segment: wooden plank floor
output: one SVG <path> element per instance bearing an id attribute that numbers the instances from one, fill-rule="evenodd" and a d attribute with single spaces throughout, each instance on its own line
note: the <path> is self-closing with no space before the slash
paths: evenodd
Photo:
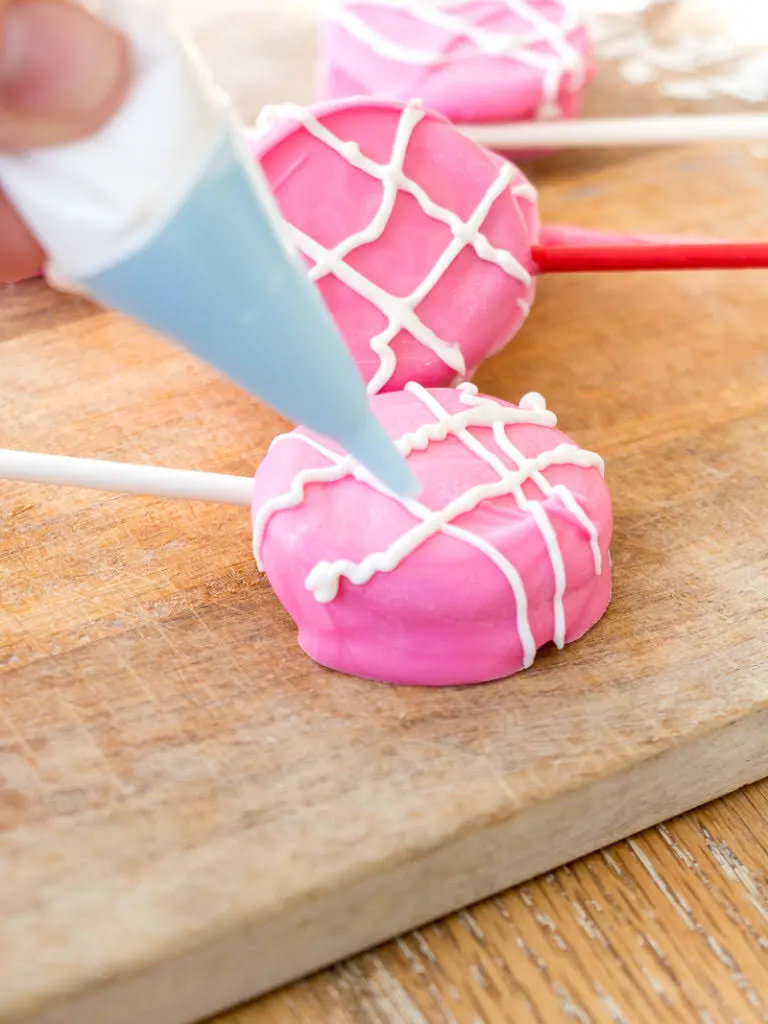
<path id="1" fill-rule="evenodd" d="M 582 1024 L 731 1024 L 767 1021 L 766 961 L 768 933 L 768 784 L 759 784 L 423 929 L 217 1020 L 216 1024 L 554 1024 L 561 1021 Z"/>

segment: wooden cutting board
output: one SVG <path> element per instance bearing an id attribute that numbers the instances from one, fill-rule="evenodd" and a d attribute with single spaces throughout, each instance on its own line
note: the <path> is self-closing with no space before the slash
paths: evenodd
<path id="1" fill-rule="evenodd" d="M 248 516 L 241 510 L 0 483 L 0 1021 L 33 1024 L 185 1024 L 768 774 L 768 528 L 764 511 L 768 465 L 768 278 L 759 272 L 561 278 L 545 281 L 524 332 L 479 374 L 480 389 L 513 401 L 528 389 L 542 392 L 576 440 L 605 454 L 616 514 L 614 603 L 590 636 L 562 653 L 545 652 L 527 674 L 482 687 L 433 692 L 369 684 L 321 670 L 298 651 L 292 624 L 251 562 Z M 0 445 L 240 473 L 252 471 L 283 422 L 174 348 L 120 319 L 33 283 L 0 291 Z M 561 158 L 533 167 L 548 222 L 765 238 L 766 163 L 743 147 Z"/>

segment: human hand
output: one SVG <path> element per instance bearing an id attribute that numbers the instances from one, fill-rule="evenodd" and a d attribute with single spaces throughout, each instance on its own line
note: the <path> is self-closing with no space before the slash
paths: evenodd
<path id="1" fill-rule="evenodd" d="M 129 45 L 119 32 L 68 0 L 0 0 L 0 153 L 72 142 L 96 132 L 120 108 L 130 79 Z M 0 282 L 17 280 L 38 273 L 44 262 L 44 253 L 0 190 Z"/>

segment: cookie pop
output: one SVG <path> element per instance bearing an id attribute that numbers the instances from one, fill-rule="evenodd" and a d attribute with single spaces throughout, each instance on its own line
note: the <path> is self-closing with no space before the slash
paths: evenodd
<path id="1" fill-rule="evenodd" d="M 360 95 L 386 97 L 405 101 L 418 96 L 425 105 L 459 123 L 535 120 L 576 117 L 581 111 L 581 93 L 592 76 L 588 33 L 570 0 L 448 0 L 439 4 L 422 0 L 335 0 L 323 10 L 320 25 L 319 98 L 323 100 Z"/>
<path id="2" fill-rule="evenodd" d="M 419 501 L 397 498 L 340 447 L 301 427 L 275 439 L 254 480 L 0 450 L 0 477 L 252 505 L 254 551 L 282 603 L 298 625 L 300 645 L 324 666 L 376 680 L 415 685 L 450 685 L 482 682 L 508 675 L 532 664 L 538 648 L 552 641 L 559 647 L 579 638 L 602 616 L 610 599 L 611 505 L 600 456 L 580 448 L 557 429 L 557 420 L 540 395 L 526 395 L 517 407 L 479 394 L 473 385 L 440 390 L 409 383 L 405 390 L 373 397 L 373 411 L 420 481 L 423 494 Z"/>
<path id="3" fill-rule="evenodd" d="M 530 247 L 538 233 L 537 192 L 516 167 L 467 140 L 446 119 L 413 102 L 353 99 L 311 108 L 286 106 L 264 110 L 252 146 L 297 246 L 309 264 L 309 276 L 316 283 L 372 393 L 400 389 L 411 379 L 428 386 L 444 386 L 469 376 L 484 358 L 501 348 L 523 323 L 534 297 L 534 282 L 529 263 Z"/>
<path id="4" fill-rule="evenodd" d="M 319 100 L 365 95 L 407 100 L 417 96 L 429 107 L 446 115 L 480 145 L 508 153 L 527 154 L 572 149 L 678 145 L 730 141 L 764 141 L 768 136 L 768 116 L 760 113 L 673 115 L 580 119 L 583 93 L 594 76 L 589 37 L 572 0 L 332 0 L 321 15 L 319 33 Z"/>
<path id="5" fill-rule="evenodd" d="M 323 665 L 370 679 L 417 685 L 456 685 L 483 682 L 509 675 L 532 665 L 537 649 L 553 641 L 558 648 L 581 637 L 605 613 L 611 594 L 609 546 L 612 528 L 611 506 L 601 457 L 578 447 L 556 429 L 557 421 L 538 394 L 525 395 L 517 407 L 480 395 L 471 383 L 455 389 L 428 389 L 412 382 L 401 392 L 375 396 L 373 407 L 421 481 L 421 501 L 393 501 L 355 462 L 304 430 L 278 437 L 256 475 L 254 511 L 254 551 L 282 603 L 297 624 L 301 648 Z"/>
<path id="6" fill-rule="evenodd" d="M 766 250 L 760 246 L 711 246 L 689 239 L 684 243 L 649 235 L 605 235 L 565 228 L 540 228 L 536 191 L 516 166 L 468 139 L 444 117 L 424 109 L 420 103 L 354 98 L 308 108 L 291 105 L 265 109 L 251 143 L 295 242 L 372 393 L 401 389 L 409 380 L 437 388 L 470 378 L 483 360 L 501 349 L 523 325 L 535 296 L 535 277 L 542 272 L 676 267 L 765 265 Z"/>

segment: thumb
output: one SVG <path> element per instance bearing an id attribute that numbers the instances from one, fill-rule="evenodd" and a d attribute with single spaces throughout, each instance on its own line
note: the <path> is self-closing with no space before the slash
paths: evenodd
<path id="1" fill-rule="evenodd" d="M 119 32 L 90 13 L 67 0 L 0 0 L 0 151 L 12 151 L 73 141 L 93 133 L 117 111 L 124 97 L 130 79 L 130 57 L 128 43 Z"/>

